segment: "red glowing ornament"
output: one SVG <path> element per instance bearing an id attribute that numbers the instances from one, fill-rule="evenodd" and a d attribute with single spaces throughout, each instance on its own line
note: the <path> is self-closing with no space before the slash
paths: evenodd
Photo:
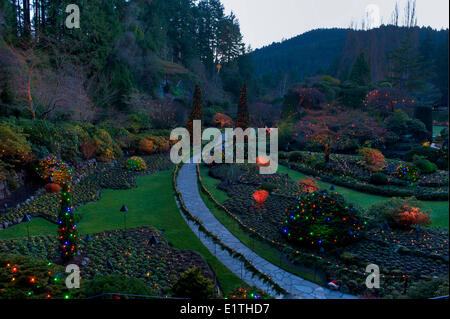
<path id="1" fill-rule="evenodd" d="M 55 183 L 50 183 L 45 185 L 45 189 L 47 193 L 60 193 L 61 191 L 61 186 Z"/>
<path id="2" fill-rule="evenodd" d="M 269 193 L 265 190 L 258 190 L 260 191 L 256 191 L 253 195 L 254 199 L 258 202 L 258 204 L 262 206 L 265 202 L 267 199 Z"/>
<path id="3" fill-rule="evenodd" d="M 260 156 L 256 158 L 257 165 L 262 167 L 266 167 L 270 166 L 270 158 L 264 155 Z"/>

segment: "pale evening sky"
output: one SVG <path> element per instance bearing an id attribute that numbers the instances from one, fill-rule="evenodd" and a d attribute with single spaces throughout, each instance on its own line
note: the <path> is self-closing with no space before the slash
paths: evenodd
<path id="1" fill-rule="evenodd" d="M 384 24 L 388 23 L 395 6 L 396 0 L 221 0 L 228 15 L 232 10 L 239 20 L 245 43 L 254 49 L 295 36 L 316 28 L 329 28 L 336 27 L 345 28 L 349 27 L 352 20 L 360 24 L 367 11 L 372 12 L 373 21 L 379 20 Z M 447 29 L 449 25 L 449 0 L 416 0 L 416 7 L 419 26 L 430 26 L 436 29 Z M 399 0 L 400 18 L 400 25 L 403 21 L 403 11 L 407 0 Z"/>

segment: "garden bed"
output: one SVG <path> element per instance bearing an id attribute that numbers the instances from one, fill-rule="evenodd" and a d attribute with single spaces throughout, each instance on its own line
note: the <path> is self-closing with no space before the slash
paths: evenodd
<path id="1" fill-rule="evenodd" d="M 322 180 L 339 185 L 355 189 L 359 191 L 379 195 L 388 196 L 407 197 L 414 196 L 419 199 L 424 200 L 448 200 L 448 188 L 449 182 L 448 175 L 448 171 L 439 170 L 430 174 L 421 174 L 416 182 L 408 182 L 398 178 L 396 173 L 399 166 L 410 166 L 413 164 L 402 161 L 387 159 L 385 166 L 380 173 L 386 177 L 386 185 L 378 185 L 372 184 L 371 179 L 374 173 L 362 161 L 361 157 L 350 155 L 335 154 L 330 157 L 330 163 L 322 162 L 323 154 L 310 152 L 294 152 L 299 154 L 297 161 L 281 160 L 280 164 L 284 165 L 299 172 L 321 178 Z"/>
<path id="2" fill-rule="evenodd" d="M 159 295 L 166 296 L 169 292 L 170 288 L 183 272 L 194 267 L 200 267 L 203 276 L 215 282 L 215 276 L 204 259 L 195 252 L 188 250 L 179 250 L 172 248 L 156 229 L 149 227 L 140 227 L 126 231 L 120 230 L 98 233 L 81 240 L 79 252 L 86 262 L 81 268 L 82 280 L 91 280 L 97 275 L 118 274 L 143 280 Z M 57 255 L 57 241 L 54 236 L 31 237 L 30 242 L 26 239 L 17 239 L 0 241 L 0 253 L 8 253 L 20 255 L 25 255 L 48 260 L 53 260 Z M 152 238 L 157 238 L 158 244 L 152 243 Z"/>
<path id="3" fill-rule="evenodd" d="M 296 203 L 295 195 L 296 189 L 296 183 L 284 174 L 276 174 L 269 176 L 259 175 L 257 169 L 248 165 L 240 165 L 231 173 L 226 171 L 232 166 L 223 164 L 214 167 L 209 170 L 209 175 L 222 179 L 217 188 L 227 193 L 229 199 L 222 203 L 226 210 L 246 228 L 249 233 L 255 231 L 260 237 L 276 243 L 293 263 L 311 268 L 319 269 L 327 275 L 327 280 L 338 280 L 343 291 L 359 295 L 365 295 L 371 292 L 363 284 L 367 275 L 364 270 L 366 266 L 373 263 L 379 265 L 382 272 L 382 277 L 385 282 L 384 288 L 376 292 L 375 296 L 380 297 L 403 292 L 405 277 L 416 280 L 445 276 L 448 271 L 448 232 L 435 229 L 418 229 L 413 232 L 398 230 L 393 230 L 388 233 L 381 230 L 381 225 L 375 225 L 361 241 L 344 247 L 337 247 L 319 253 L 315 250 L 295 247 L 285 241 L 281 233 L 281 222 L 285 219 L 286 208 Z M 263 205 L 257 204 L 252 194 L 262 187 L 263 183 L 270 183 L 274 189 Z"/>
<path id="4" fill-rule="evenodd" d="M 128 189 L 134 187 L 136 177 L 147 174 L 151 174 L 163 170 L 171 169 L 173 165 L 168 156 L 164 155 L 156 155 L 143 157 L 147 165 L 147 170 L 143 172 L 128 171 L 124 167 L 126 159 L 119 161 L 116 165 L 100 163 L 90 167 L 83 167 L 82 172 L 75 172 L 77 182 L 73 183 L 71 190 L 72 192 L 72 201 L 74 206 L 78 207 L 92 201 L 99 200 L 101 189 Z M 26 213 L 32 217 L 40 216 L 52 222 L 56 222 L 59 211 L 59 194 L 51 194 L 43 193 L 28 203 L 24 204 L 17 208 L 10 209 L 5 213 L 0 216 L 0 224 L 2 228 L 6 228 L 21 222 Z"/>

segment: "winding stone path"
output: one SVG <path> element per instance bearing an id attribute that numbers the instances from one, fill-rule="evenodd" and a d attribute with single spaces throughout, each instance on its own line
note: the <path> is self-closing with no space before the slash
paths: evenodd
<path id="1" fill-rule="evenodd" d="M 258 255 L 241 242 L 225 227 L 220 223 L 207 207 L 200 196 L 197 177 L 196 164 L 185 163 L 180 170 L 177 181 L 178 187 L 185 205 L 189 211 L 201 221 L 204 227 L 221 239 L 224 244 L 242 254 L 261 272 L 267 274 L 280 286 L 291 294 L 290 296 L 278 296 L 278 298 L 305 299 L 354 299 L 357 297 L 336 291 L 333 291 L 303 279 L 280 268 L 272 264 Z M 209 250 L 214 255 L 228 268 L 235 274 L 247 283 L 263 290 L 274 296 L 276 295 L 270 286 L 264 283 L 257 277 L 252 278 L 253 274 L 245 269 L 242 262 L 230 256 L 227 251 L 222 251 L 219 245 L 216 246 L 211 239 L 199 231 L 196 225 L 185 218 L 184 214 L 180 211 L 190 227 Z"/>

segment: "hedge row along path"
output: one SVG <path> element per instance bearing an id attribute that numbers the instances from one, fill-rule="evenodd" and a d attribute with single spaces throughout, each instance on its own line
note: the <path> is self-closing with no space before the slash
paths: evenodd
<path id="1" fill-rule="evenodd" d="M 198 218 L 206 229 L 218 237 L 224 244 L 245 256 L 260 272 L 269 275 L 273 281 L 292 295 L 292 298 L 303 299 L 354 299 L 358 297 L 327 289 L 303 279 L 284 270 L 272 264 L 252 251 L 237 238 L 224 226 L 219 222 L 203 201 L 199 192 L 196 168 L 196 164 L 187 163 L 182 166 L 179 172 L 177 180 L 177 186 L 186 207 L 194 216 Z M 242 262 L 230 256 L 227 252 L 220 249 L 208 238 L 195 230 L 195 224 L 188 222 L 189 225 L 208 249 L 227 267 L 235 274 L 240 277 L 250 285 L 253 285 L 270 293 L 273 290 L 265 283 L 256 276 L 252 278 L 252 273 L 244 269 Z M 180 211 L 183 216 L 185 215 Z"/>

